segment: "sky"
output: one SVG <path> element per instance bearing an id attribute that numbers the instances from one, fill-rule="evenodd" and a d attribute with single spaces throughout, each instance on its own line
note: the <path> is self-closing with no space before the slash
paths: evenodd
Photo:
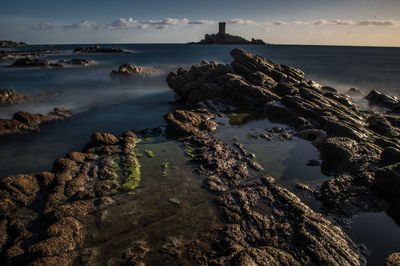
<path id="1" fill-rule="evenodd" d="M 2 0 L 0 11 L 0 39 L 19 41 L 35 44 L 114 43 L 182 43 L 201 40 L 206 33 L 217 33 L 217 21 L 227 21 L 227 33 L 241 36 L 248 39 L 259 38 L 268 43 L 277 44 L 355 45 L 360 46 L 400 46 L 400 0 L 246 0 L 133 0 L 56 0 Z"/>

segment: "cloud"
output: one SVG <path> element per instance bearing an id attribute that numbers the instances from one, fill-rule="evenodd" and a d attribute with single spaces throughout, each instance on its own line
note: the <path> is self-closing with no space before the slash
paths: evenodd
<path id="1" fill-rule="evenodd" d="M 71 30 L 87 28 L 92 28 L 96 27 L 96 23 L 95 22 L 87 21 L 87 20 L 79 23 L 64 25 L 62 26 L 63 30 Z"/>
<path id="2" fill-rule="evenodd" d="M 386 20 L 366 20 L 362 21 L 359 21 L 357 24 L 357 26 L 398 26 L 400 25 L 400 21 Z"/>
<path id="3" fill-rule="evenodd" d="M 49 22 L 42 22 L 42 23 L 35 25 L 31 26 L 31 29 L 36 30 L 51 30 L 55 28 L 55 25 Z"/>
<path id="4" fill-rule="evenodd" d="M 189 25 L 198 25 L 211 24 L 216 22 L 212 20 L 190 20 L 186 18 L 181 19 L 171 18 L 166 18 L 158 20 L 145 20 L 143 21 L 135 20 L 132 18 L 120 18 L 105 26 L 104 28 L 109 29 L 146 29 L 150 28 L 155 29 L 159 29 L 161 30 L 170 27 Z"/>
<path id="5" fill-rule="evenodd" d="M 162 30 L 166 29 L 170 27 L 175 27 L 189 25 L 199 26 L 200 25 L 216 24 L 217 22 L 214 20 L 190 20 L 186 18 L 181 19 L 173 18 L 167 18 L 156 20 L 136 20 L 131 17 L 127 18 L 121 18 L 117 19 L 110 23 L 105 25 L 99 25 L 95 22 L 86 20 L 79 23 L 68 24 L 62 25 L 55 25 L 49 22 L 44 22 L 37 25 L 32 26 L 31 29 L 37 30 L 41 30 L 62 29 L 66 31 L 69 30 L 90 29 L 106 29 L 113 30 L 136 29 L 155 29 Z M 251 20 L 246 20 L 237 18 L 235 19 L 231 19 L 227 21 L 228 24 L 245 25 L 259 25 Z"/>
<path id="6" fill-rule="evenodd" d="M 232 19 L 228 20 L 228 22 L 226 23 L 231 24 L 246 25 L 255 25 L 256 23 L 254 21 L 250 20 L 246 20 L 235 18 L 237 19 Z"/>
<path id="7" fill-rule="evenodd" d="M 361 21 L 343 20 L 337 19 L 333 20 L 317 19 L 319 20 L 305 21 L 295 21 L 289 22 L 281 21 L 277 21 L 271 24 L 278 26 L 297 25 L 316 26 L 323 26 L 327 25 L 334 26 L 400 26 L 400 21 L 388 20 L 365 20 Z"/>

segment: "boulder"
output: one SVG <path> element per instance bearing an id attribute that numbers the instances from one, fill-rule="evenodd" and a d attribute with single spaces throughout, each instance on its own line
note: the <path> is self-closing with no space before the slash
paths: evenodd
<path id="1" fill-rule="evenodd" d="M 15 61 L 11 66 L 12 67 L 47 67 L 49 66 L 49 62 L 47 60 L 43 60 L 26 58 L 22 58 Z"/>

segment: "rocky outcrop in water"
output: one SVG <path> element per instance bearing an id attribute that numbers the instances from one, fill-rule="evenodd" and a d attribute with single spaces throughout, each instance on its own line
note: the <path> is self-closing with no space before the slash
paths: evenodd
<path id="1" fill-rule="evenodd" d="M 87 47 L 81 48 L 79 47 L 74 49 L 74 53 L 132 53 L 129 51 L 118 48 L 107 48 L 105 47 L 95 46 L 93 47 Z"/>
<path id="2" fill-rule="evenodd" d="M 18 112 L 13 115 L 12 119 L 0 119 L 0 136 L 17 135 L 27 134 L 39 130 L 41 126 L 45 124 L 61 120 L 63 120 L 72 116 L 71 112 L 65 108 L 54 108 L 53 111 L 46 114 L 32 114 L 25 112 Z"/>
<path id="3" fill-rule="evenodd" d="M 188 44 L 225 44 L 229 45 L 236 44 L 246 45 L 250 44 L 255 45 L 267 45 L 264 41 L 260 39 L 256 39 L 252 38 L 251 42 L 242 37 L 228 34 L 206 34 L 204 39 L 198 42 L 192 42 Z"/>
<path id="4" fill-rule="evenodd" d="M 18 93 L 13 90 L 7 89 L 0 89 L 0 106 L 5 106 L 19 104 L 24 103 L 26 102 L 28 97 L 24 95 Z"/>
<path id="5" fill-rule="evenodd" d="M 73 265 L 79 249 L 83 244 L 86 234 L 86 216 L 100 207 L 109 204 L 108 195 L 134 188 L 132 185 L 140 181 L 140 176 L 132 175 L 130 171 L 134 168 L 135 154 L 134 156 L 135 146 L 138 140 L 133 132 L 129 131 L 118 137 L 105 133 L 96 133 L 92 136 L 92 140 L 85 148 L 83 152 L 71 152 L 64 158 L 59 158 L 54 162 L 52 171 L 35 174 L 10 176 L 0 179 L 0 263 L 6 265 Z M 127 165 L 130 159 L 129 166 L 121 170 L 120 165 Z M 132 255 L 126 254 L 133 261 Z"/>
<path id="6" fill-rule="evenodd" d="M 27 44 L 23 42 L 16 42 L 8 40 L 1 40 L 0 43 L 0 47 L 6 48 L 23 47 L 27 46 Z"/>
<path id="7" fill-rule="evenodd" d="M 59 60 L 58 63 L 61 64 L 77 65 L 86 66 L 93 64 L 94 61 L 93 60 L 81 59 L 73 59 L 69 60 Z"/>
<path id="8" fill-rule="evenodd" d="M 58 54 L 63 52 L 62 50 L 54 49 L 26 49 L 22 50 L 6 50 L 0 51 L 0 60 L 10 60 L 14 59 L 31 58 L 36 58 L 43 57 L 50 54 Z"/>
<path id="9" fill-rule="evenodd" d="M 46 60 L 34 59 L 27 58 L 23 58 L 15 61 L 11 66 L 12 67 L 47 67 L 51 64 Z"/>
<path id="10" fill-rule="evenodd" d="M 145 76 L 153 74 L 160 70 L 166 68 L 163 66 L 158 66 L 150 68 L 144 68 L 136 66 L 132 64 L 124 64 L 119 67 L 118 71 L 113 70 L 111 73 L 112 76 L 117 77 L 130 77 Z"/>

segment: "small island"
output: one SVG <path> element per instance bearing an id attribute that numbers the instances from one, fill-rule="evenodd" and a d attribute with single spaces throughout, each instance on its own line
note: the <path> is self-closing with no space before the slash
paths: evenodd
<path id="1" fill-rule="evenodd" d="M 260 39 L 256 39 L 252 38 L 251 41 L 239 36 L 231 35 L 226 33 L 226 23 L 224 22 L 219 22 L 219 32 L 215 34 L 206 34 L 204 39 L 198 42 L 191 42 L 188 44 L 223 44 L 230 45 L 234 44 L 251 45 L 267 45 L 264 41 Z"/>
<path id="2" fill-rule="evenodd" d="M 23 42 L 16 42 L 8 40 L 0 40 L 0 47 L 3 48 L 10 48 L 19 47 L 23 47 L 27 46 L 27 44 Z"/>

